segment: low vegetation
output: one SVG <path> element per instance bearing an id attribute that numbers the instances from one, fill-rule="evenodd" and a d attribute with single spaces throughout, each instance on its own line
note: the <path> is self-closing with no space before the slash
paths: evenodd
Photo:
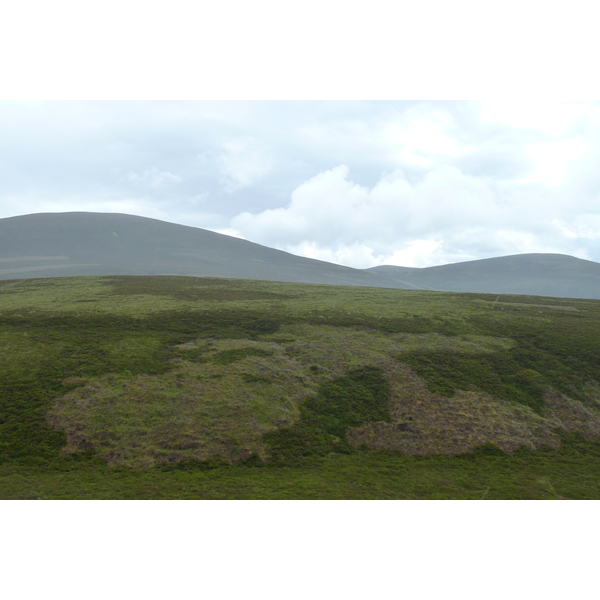
<path id="1" fill-rule="evenodd" d="M 208 278 L 125 276 L 0 281 L 0 498 L 598 498 L 600 491 L 594 472 L 600 464 L 600 302 L 592 300 L 449 293 Z"/>

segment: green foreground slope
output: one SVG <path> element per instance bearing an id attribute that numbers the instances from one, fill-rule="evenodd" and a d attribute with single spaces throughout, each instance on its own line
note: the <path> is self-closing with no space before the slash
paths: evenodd
<path id="1" fill-rule="evenodd" d="M 5 498 L 195 498 L 393 498 L 598 497 L 600 418 L 600 302 L 588 300 L 450 293 L 186 277 L 83 277 L 8 281 L 0 283 L 0 497 Z"/>

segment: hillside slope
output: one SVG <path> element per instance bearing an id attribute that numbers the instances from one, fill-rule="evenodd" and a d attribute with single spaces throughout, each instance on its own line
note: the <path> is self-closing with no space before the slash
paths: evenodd
<path id="1" fill-rule="evenodd" d="M 599 498 L 597 476 L 600 460 L 600 302 L 592 300 L 486 295 L 271 282 L 236 279 L 151 276 L 111 276 L 11 280 L 0 282 L 0 492 L 0 498 L 336 498 L 459 498 Z"/>
<path id="2" fill-rule="evenodd" d="M 254 279 L 273 281 L 313 283 L 399 288 L 412 287 L 378 274 L 293 255 L 244 240 L 202 229 L 169 223 L 149 218 L 119 214 L 73 212 L 36 214 L 0 219 L 0 279 L 11 279 L 92 275 L 178 275 Z"/>
<path id="3" fill-rule="evenodd" d="M 521 254 L 425 268 L 412 268 L 393 266 L 380 266 L 367 269 L 369 272 L 396 279 L 404 285 L 411 283 L 419 288 L 432 290 L 479 293 L 516 294 L 562 297 L 600 299 L 600 264 L 561 254 Z"/>
<path id="4" fill-rule="evenodd" d="M 490 442 L 506 452 L 561 446 L 557 430 L 579 433 L 590 440 L 600 439 L 599 303 L 591 300 L 545 301 L 541 298 L 480 295 L 185 277 L 116 277 L 21 280 L 0 283 L 0 343 L 8 349 L 0 358 L 0 459 L 36 453 L 93 451 L 110 464 L 143 467 L 189 460 L 223 460 L 234 463 L 255 456 L 287 462 L 295 457 L 353 451 L 361 447 L 398 451 L 406 455 L 459 454 Z"/>

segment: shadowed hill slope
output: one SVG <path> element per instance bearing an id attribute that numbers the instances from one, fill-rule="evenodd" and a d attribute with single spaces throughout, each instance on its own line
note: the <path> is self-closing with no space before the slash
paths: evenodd
<path id="1" fill-rule="evenodd" d="M 393 266 L 380 266 L 366 269 L 370 272 L 402 281 L 404 285 L 410 283 L 420 288 L 444 291 L 482 293 L 516 294 L 579 298 L 600 299 L 600 264 L 561 254 L 521 254 L 425 268 L 412 268 Z"/>
<path id="2" fill-rule="evenodd" d="M 99 213 L 72 212 L 36 214 L 0 219 L 0 279 L 12 279 L 90 275 L 178 275 L 254 279 L 275 281 L 401 288 L 413 287 L 378 274 L 297 256 L 247 241 L 205 230 L 132 215 Z"/>

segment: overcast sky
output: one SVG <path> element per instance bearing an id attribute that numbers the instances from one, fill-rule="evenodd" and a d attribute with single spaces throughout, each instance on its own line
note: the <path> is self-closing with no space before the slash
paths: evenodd
<path id="1" fill-rule="evenodd" d="M 500 102 L 304 101 L 96 101 L 0 102 L 0 217 L 41 212 L 84 211 L 113 212 L 139 215 L 226 233 L 288 252 L 360 268 L 384 264 L 421 267 L 526 252 L 556 252 L 600 262 L 600 104 L 596 102 Z"/>

